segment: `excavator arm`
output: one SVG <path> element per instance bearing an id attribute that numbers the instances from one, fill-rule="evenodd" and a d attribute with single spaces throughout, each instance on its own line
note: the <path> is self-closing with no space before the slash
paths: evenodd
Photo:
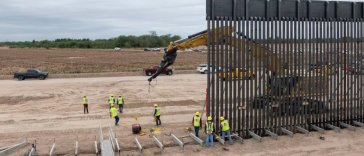
<path id="1" fill-rule="evenodd" d="M 230 32 L 235 28 L 231 27 L 220 27 L 209 31 L 211 36 L 215 30 L 215 42 L 221 40 L 221 37 L 223 42 L 233 46 L 235 48 L 240 49 L 244 49 L 243 51 L 254 57 L 256 57 L 262 61 L 267 61 L 268 63 L 267 68 L 275 74 L 282 75 L 283 71 L 279 69 L 279 61 L 274 53 L 267 47 L 262 46 L 258 43 L 247 39 L 243 40 L 241 35 L 237 33 L 239 37 L 234 40 L 234 36 L 230 42 L 230 36 L 237 32 Z M 168 67 L 173 64 L 177 56 L 177 50 L 183 49 L 190 48 L 202 45 L 207 45 L 208 39 L 207 35 L 207 31 L 204 31 L 188 36 L 188 38 L 183 39 L 173 42 L 172 41 L 166 49 L 165 47 L 165 52 L 160 64 L 158 67 L 157 72 L 148 79 L 149 83 L 153 79 L 157 77 L 162 71 Z M 251 47 L 251 49 L 244 48 L 247 46 Z M 212 37 L 210 37 L 210 42 L 212 42 Z M 242 47 L 238 47 L 239 42 Z"/>

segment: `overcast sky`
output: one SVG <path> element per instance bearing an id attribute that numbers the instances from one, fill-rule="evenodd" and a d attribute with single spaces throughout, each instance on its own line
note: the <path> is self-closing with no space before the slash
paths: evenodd
<path id="1" fill-rule="evenodd" d="M 116 37 L 120 35 L 139 35 L 148 34 L 152 30 L 156 31 L 158 35 L 170 34 L 177 35 L 184 37 L 206 29 L 206 0 L 138 0 L 1 0 L 0 5 L 0 41 L 27 41 L 34 40 L 53 40 L 57 38 L 85 38 L 96 39 Z"/>

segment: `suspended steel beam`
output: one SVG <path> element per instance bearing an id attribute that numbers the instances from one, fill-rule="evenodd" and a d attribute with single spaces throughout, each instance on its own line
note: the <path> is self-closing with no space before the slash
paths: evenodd
<path id="1" fill-rule="evenodd" d="M 203 141 L 194 135 L 195 134 L 189 133 L 189 136 L 195 141 L 202 146 L 203 145 Z"/>
<path id="2" fill-rule="evenodd" d="M 135 141 L 139 150 L 139 151 L 141 154 L 143 149 L 137 138 L 135 138 Z"/>
<path id="3" fill-rule="evenodd" d="M 341 129 L 340 128 L 333 125 L 327 124 L 326 122 L 325 126 L 336 131 L 340 132 Z"/>
<path id="4" fill-rule="evenodd" d="M 340 122 L 340 125 L 354 131 L 356 130 L 356 127 L 353 126 L 342 122 Z"/>
<path id="5" fill-rule="evenodd" d="M 0 152 L 0 156 L 4 156 L 19 148 L 21 148 L 27 145 L 28 143 L 26 140 L 25 142 L 11 146 L 12 147 L 7 148 L 4 150 Z"/>
<path id="6" fill-rule="evenodd" d="M 311 125 L 312 128 L 317 131 L 323 134 L 324 134 L 324 129 L 318 127 L 313 125 Z"/>
<path id="7" fill-rule="evenodd" d="M 184 149 L 184 145 L 182 141 L 181 141 L 173 134 L 171 134 L 173 140 L 183 149 Z"/>
<path id="8" fill-rule="evenodd" d="M 294 133 L 290 131 L 282 127 L 281 126 L 281 131 L 292 137 L 293 137 L 294 134 L 292 134 Z"/>
<path id="9" fill-rule="evenodd" d="M 269 135 L 273 138 L 277 140 L 278 139 L 278 135 L 266 129 L 264 129 L 265 133 L 265 134 Z"/>
<path id="10" fill-rule="evenodd" d="M 153 141 L 159 146 L 162 151 L 164 151 L 164 147 L 162 143 L 153 135 Z"/>

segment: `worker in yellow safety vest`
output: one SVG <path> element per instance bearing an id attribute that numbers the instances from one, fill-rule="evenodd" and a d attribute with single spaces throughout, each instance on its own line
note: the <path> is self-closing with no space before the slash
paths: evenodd
<path id="1" fill-rule="evenodd" d="M 198 137 L 198 133 L 200 129 L 201 124 L 202 126 L 202 121 L 200 117 L 199 116 L 199 112 L 196 112 L 196 117 L 195 115 L 192 121 L 193 126 L 195 127 L 195 131 L 196 137 Z"/>
<path id="2" fill-rule="evenodd" d="M 157 127 L 159 125 L 161 125 L 160 114 L 160 109 L 157 104 L 154 104 L 155 109 L 154 110 L 154 115 L 153 115 L 156 119 L 156 123 Z"/>
<path id="3" fill-rule="evenodd" d="M 114 104 L 111 104 L 110 114 L 110 118 L 112 115 L 115 119 L 115 126 L 118 126 L 119 118 L 117 113 L 118 111 L 118 109 L 114 108 Z"/>
<path id="4" fill-rule="evenodd" d="M 109 105 L 109 109 L 111 109 L 111 105 L 114 104 L 115 104 L 115 98 L 114 100 L 113 95 L 112 93 L 108 100 Z"/>
<path id="5" fill-rule="evenodd" d="M 211 142 L 211 147 L 213 147 L 213 135 L 214 131 L 213 126 L 214 126 L 212 120 L 212 119 L 209 115 L 208 119 L 207 123 L 206 121 L 205 132 L 207 137 L 206 142 L 206 144 L 207 148 L 209 144 L 209 139 Z"/>
<path id="6" fill-rule="evenodd" d="M 124 101 L 122 97 L 120 96 L 122 95 L 119 95 L 118 102 L 120 113 L 122 113 L 123 109 Z"/>
<path id="7" fill-rule="evenodd" d="M 88 102 L 85 94 L 83 100 L 84 110 L 84 114 L 86 114 L 86 112 L 89 113 L 88 110 Z"/>
<path id="8" fill-rule="evenodd" d="M 224 117 L 220 117 L 221 122 L 222 134 L 222 140 L 225 141 L 225 136 L 227 133 L 229 140 L 229 141 L 231 145 L 233 144 L 230 133 L 230 129 L 229 125 L 228 120 L 224 120 Z"/>

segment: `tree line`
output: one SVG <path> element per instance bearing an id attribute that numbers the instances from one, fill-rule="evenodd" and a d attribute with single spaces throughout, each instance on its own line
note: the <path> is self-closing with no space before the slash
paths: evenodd
<path id="1" fill-rule="evenodd" d="M 0 42 L 0 45 L 4 46 L 8 46 L 11 48 L 26 48 L 24 47 L 33 48 L 74 48 L 97 49 L 113 49 L 116 47 L 124 48 L 157 47 L 164 47 L 168 46 L 171 41 L 175 41 L 181 39 L 181 36 L 168 34 L 159 36 L 155 35 L 147 35 L 135 36 L 131 35 L 127 36 L 122 35 L 118 37 L 107 39 L 101 39 L 91 40 L 87 38 L 83 39 L 77 39 L 63 38 L 52 40 L 45 40 L 37 41 L 35 40 L 31 41 L 9 42 Z"/>

